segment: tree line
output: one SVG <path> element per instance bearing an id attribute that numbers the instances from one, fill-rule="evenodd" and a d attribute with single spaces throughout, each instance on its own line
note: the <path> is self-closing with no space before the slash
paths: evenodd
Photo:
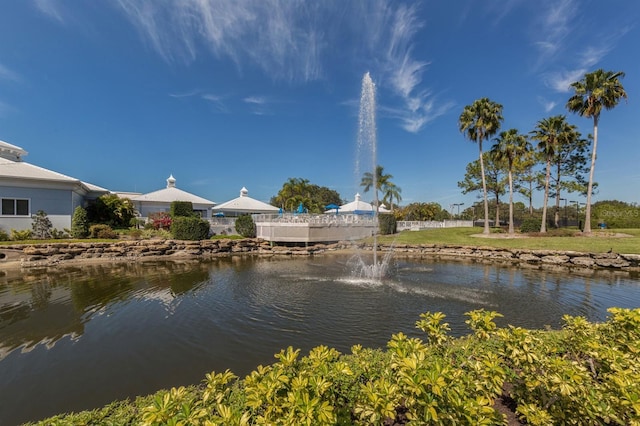
<path id="1" fill-rule="evenodd" d="M 582 175 L 586 168 L 586 150 L 589 144 L 589 139 L 584 139 L 575 126 L 568 123 L 564 114 L 541 119 L 527 136 L 514 128 L 500 133 L 489 151 L 483 151 L 483 143 L 498 133 L 503 121 L 503 105 L 486 98 L 482 98 L 465 107 L 459 118 L 459 129 L 470 140 L 478 144 L 480 176 L 484 211 L 484 233 L 489 234 L 489 213 L 488 192 L 493 189 L 487 185 L 487 172 L 496 174 L 506 169 L 509 192 L 509 233 L 514 234 L 513 215 L 514 172 L 519 176 L 520 190 L 526 194 L 528 189 L 531 210 L 531 192 L 538 177 L 532 172 L 534 166 L 541 161 L 544 165 L 543 188 L 544 192 L 541 227 L 539 232 L 546 232 L 547 210 L 550 191 L 553 190 L 556 200 L 556 224 L 562 190 L 570 192 L 583 188 Z M 581 80 L 571 84 L 574 92 L 567 102 L 566 107 L 569 111 L 593 120 L 592 148 L 588 179 L 586 183 L 586 204 L 584 232 L 591 233 L 591 199 L 595 185 L 594 176 L 598 137 L 598 125 L 602 109 L 613 109 L 627 95 L 620 81 L 625 73 L 599 70 L 586 74 Z M 468 165 L 466 179 L 458 184 L 467 192 L 478 188 L 473 179 L 475 165 Z M 496 177 L 495 195 L 497 201 L 501 195 L 499 182 Z M 570 181 L 562 182 L 562 176 L 573 177 Z M 537 142 L 537 148 L 533 149 L 530 139 Z M 485 171 L 486 161 L 490 167 Z"/>

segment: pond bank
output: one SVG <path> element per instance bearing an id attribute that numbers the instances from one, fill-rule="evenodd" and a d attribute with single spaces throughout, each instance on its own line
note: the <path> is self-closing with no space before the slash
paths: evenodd
<path id="1" fill-rule="evenodd" d="M 219 240 L 187 241 L 171 240 L 146 240 L 107 242 L 84 242 L 33 244 L 20 244 L 0 246 L 0 269 L 46 267 L 72 263 L 89 262 L 197 259 L 244 254 L 255 254 L 263 256 L 310 256 L 332 251 L 361 249 L 372 250 L 372 245 L 345 241 L 329 244 L 317 244 L 304 247 L 273 246 L 268 242 L 259 239 Z M 583 252 L 495 248 L 491 247 L 426 244 L 413 245 L 401 244 L 392 245 L 380 244 L 378 248 L 382 252 L 392 250 L 394 255 L 405 257 L 427 257 L 519 264 L 535 267 L 556 267 L 600 269 L 640 272 L 640 254 L 600 253 L 587 253 Z"/>

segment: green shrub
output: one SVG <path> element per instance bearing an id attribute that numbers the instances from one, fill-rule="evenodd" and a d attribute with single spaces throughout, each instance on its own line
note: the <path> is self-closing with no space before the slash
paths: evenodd
<path id="1" fill-rule="evenodd" d="M 88 216 L 86 211 L 82 206 L 77 206 L 72 217 L 71 231 L 71 235 L 75 238 L 86 238 L 89 233 L 89 225 Z"/>
<path id="2" fill-rule="evenodd" d="M 171 231 L 164 229 L 157 229 L 157 230 L 152 227 L 144 227 L 146 228 L 142 231 L 141 238 L 146 239 L 158 238 L 161 239 L 172 239 Z"/>
<path id="3" fill-rule="evenodd" d="M 170 206 L 170 211 L 169 213 L 172 218 L 181 217 L 192 217 L 196 215 L 193 210 L 193 206 L 191 202 L 181 201 L 173 201 Z"/>
<path id="4" fill-rule="evenodd" d="M 397 222 L 395 216 L 391 214 L 379 214 L 378 217 L 379 227 L 379 231 L 381 235 L 388 235 L 397 233 Z"/>
<path id="5" fill-rule="evenodd" d="M 114 232 L 110 226 L 103 224 L 96 224 L 89 227 L 89 234 L 90 238 L 109 239 L 117 239 L 118 235 Z"/>
<path id="6" fill-rule="evenodd" d="M 28 229 L 22 230 L 18 230 L 12 229 L 10 239 L 14 241 L 22 241 L 27 240 L 32 238 L 32 230 Z"/>
<path id="7" fill-rule="evenodd" d="M 2 229 L 0 229 L 0 241 L 8 241 L 9 239 L 9 234 L 7 234 L 7 232 Z"/>
<path id="8" fill-rule="evenodd" d="M 235 228 L 237 233 L 243 237 L 248 238 L 255 238 L 256 234 L 256 227 L 254 222 L 251 216 L 247 214 L 245 214 L 238 217 L 235 222 Z"/>
<path id="9" fill-rule="evenodd" d="M 526 218 L 522 223 L 520 227 L 520 232 L 525 233 L 535 232 L 539 232 L 541 227 L 541 219 L 531 218 Z"/>
<path id="10" fill-rule="evenodd" d="M 69 230 L 65 228 L 64 230 L 59 230 L 55 228 L 52 228 L 50 232 L 50 237 L 53 239 L 66 239 L 70 237 Z"/>
<path id="11" fill-rule="evenodd" d="M 179 216 L 174 218 L 173 219 L 171 225 L 171 234 L 174 239 L 183 240 L 200 240 L 207 239 L 209 235 L 210 226 L 209 222 L 197 217 L 189 217 Z"/>
<path id="12" fill-rule="evenodd" d="M 46 213 L 42 210 L 38 210 L 38 212 L 32 217 L 33 221 L 32 223 L 33 237 L 37 239 L 47 239 L 51 237 L 52 224 Z"/>
<path id="13" fill-rule="evenodd" d="M 455 339 L 448 336 L 449 328 L 441 312 L 421 314 L 415 326 L 427 333 L 427 341 L 398 333 L 392 336 L 385 350 L 367 349 L 355 344 L 348 355 L 321 345 L 301 357 L 300 350 L 289 347 L 274 355 L 278 362 L 265 366 L 261 365 L 241 380 L 229 370 L 207 374 L 201 384 L 164 390 L 131 402 L 115 402 L 101 409 L 57 416 L 38 424 L 138 424 L 142 425 L 183 424 L 246 425 L 254 424 L 315 425 L 400 425 L 406 424 L 437 425 L 505 425 L 508 419 L 496 408 L 508 401 L 522 424 L 539 425 L 571 424 L 598 425 L 637 425 L 640 416 L 640 309 L 610 308 L 610 318 L 604 323 L 591 323 L 582 317 L 563 316 L 565 325 L 562 331 L 527 330 L 519 327 L 498 328 L 493 320 L 501 315 L 496 312 L 480 310 L 469 312 L 467 322 L 474 334 Z"/>

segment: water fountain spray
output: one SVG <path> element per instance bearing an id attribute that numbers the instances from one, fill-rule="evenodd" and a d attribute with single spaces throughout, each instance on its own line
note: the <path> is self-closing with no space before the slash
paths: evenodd
<path id="1" fill-rule="evenodd" d="M 363 77 L 360 103 L 358 137 L 357 139 L 356 172 L 356 176 L 360 176 L 361 164 L 360 166 L 361 153 L 365 153 L 369 154 L 372 177 L 372 183 L 374 191 L 374 204 L 373 215 L 374 223 L 378 223 L 378 208 L 379 204 L 377 184 L 377 145 L 375 109 L 376 109 L 375 90 L 375 86 L 368 71 Z M 373 237 L 373 264 L 369 266 L 362 264 L 360 268 L 360 274 L 367 278 L 378 279 L 384 275 L 387 268 L 388 258 L 378 264 L 377 255 L 377 227 L 375 227 Z M 364 163 L 363 168 L 370 167 Z"/>

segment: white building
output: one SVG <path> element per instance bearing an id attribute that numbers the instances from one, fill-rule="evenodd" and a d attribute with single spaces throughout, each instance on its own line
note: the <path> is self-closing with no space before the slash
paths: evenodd
<path id="1" fill-rule="evenodd" d="M 88 203 L 109 191 L 105 189 L 62 174 L 23 161 L 23 157 L 29 154 L 24 149 L 0 140 L 0 228 L 9 234 L 12 229 L 19 230 L 32 229 L 32 216 L 41 210 L 46 213 L 54 228 L 59 230 L 70 229 L 73 213 L 76 207 L 81 206 L 86 208 Z"/>
<path id="2" fill-rule="evenodd" d="M 191 202 L 194 210 L 204 219 L 211 219 L 211 210 L 215 203 L 211 201 L 179 189 L 176 186 L 176 180 L 171 174 L 167 181 L 166 188 L 145 194 L 128 196 L 124 193 L 119 193 L 120 196 L 125 196 L 131 200 L 142 218 L 147 218 L 151 213 L 164 212 L 169 212 L 172 202 L 178 201 L 185 202 Z"/>
<path id="3" fill-rule="evenodd" d="M 355 200 L 349 203 L 343 205 L 338 208 L 338 213 L 366 214 L 373 214 L 375 209 L 373 205 L 369 203 L 362 201 L 359 193 L 356 193 Z M 378 213 L 389 213 L 390 211 L 381 204 L 378 210 Z M 337 209 L 333 208 L 334 209 L 329 209 L 324 213 L 335 213 Z"/>
<path id="4" fill-rule="evenodd" d="M 236 198 L 216 206 L 212 209 L 214 213 L 218 213 L 225 216 L 238 216 L 242 214 L 262 214 L 277 213 L 279 212 L 279 208 L 252 198 L 248 196 L 248 191 L 244 186 L 240 191 L 240 196 Z"/>

